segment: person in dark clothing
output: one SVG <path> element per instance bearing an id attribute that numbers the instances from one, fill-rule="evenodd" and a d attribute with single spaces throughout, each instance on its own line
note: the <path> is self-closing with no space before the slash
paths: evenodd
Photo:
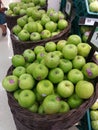
<path id="1" fill-rule="evenodd" d="M 5 36 L 6 36 L 7 32 L 7 28 L 6 25 L 4 25 L 6 22 L 5 16 L 4 12 L 8 9 L 6 8 L 5 8 L 1 0 L 0 1 L 0 27 L 2 30 L 2 35 Z"/>

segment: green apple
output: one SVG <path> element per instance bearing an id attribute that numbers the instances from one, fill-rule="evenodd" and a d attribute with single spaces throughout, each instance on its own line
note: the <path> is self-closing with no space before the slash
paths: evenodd
<path id="1" fill-rule="evenodd" d="M 74 92 L 74 85 L 71 81 L 67 80 L 64 80 L 60 82 L 57 86 L 57 92 L 61 97 L 66 98 L 70 97 Z"/>
<path id="2" fill-rule="evenodd" d="M 15 35 L 19 35 L 18 34 L 22 29 L 19 25 L 15 25 L 12 29 L 12 31 Z"/>
<path id="3" fill-rule="evenodd" d="M 94 1 L 98 1 L 96 0 L 88 0 L 89 4 L 90 3 Z"/>
<path id="4" fill-rule="evenodd" d="M 19 15 L 20 13 L 20 9 L 22 9 L 18 6 L 17 6 L 13 8 L 13 11 L 15 15 Z"/>
<path id="5" fill-rule="evenodd" d="M 44 99 L 43 104 L 43 109 L 46 114 L 53 114 L 58 113 L 61 107 L 61 105 L 59 97 L 57 95 L 51 94 L 53 95 L 49 95 Z"/>
<path id="6" fill-rule="evenodd" d="M 73 68 L 80 69 L 86 64 L 86 59 L 82 56 L 78 55 L 72 60 Z"/>
<path id="7" fill-rule="evenodd" d="M 59 67 L 63 70 L 64 74 L 65 73 L 69 72 L 72 68 L 72 62 L 70 60 L 66 59 L 62 59 L 64 58 L 60 59 Z"/>
<path id="8" fill-rule="evenodd" d="M 9 3 L 9 7 L 12 11 L 13 9 L 13 8 L 17 6 L 17 2 L 13 2 Z"/>
<path id="9" fill-rule="evenodd" d="M 61 82 L 64 78 L 64 74 L 63 70 L 57 67 L 55 68 L 54 68 L 49 71 L 48 78 L 51 82 L 55 84 Z"/>
<path id="10" fill-rule="evenodd" d="M 51 33 L 56 31 L 57 29 L 57 23 L 53 22 L 54 21 L 50 21 L 45 24 L 45 29 L 50 31 Z"/>
<path id="11" fill-rule="evenodd" d="M 21 27 L 23 28 L 26 23 L 26 22 L 23 17 L 21 17 L 17 19 L 17 24 Z"/>
<path id="12" fill-rule="evenodd" d="M 41 25 L 42 24 L 37 22 L 37 32 L 40 33 L 42 32 L 43 28 L 43 26 Z"/>
<path id="13" fill-rule="evenodd" d="M 63 55 L 61 51 L 56 51 L 58 50 L 52 52 L 55 53 L 53 54 L 60 56 L 58 57 L 63 58 Z"/>
<path id="14" fill-rule="evenodd" d="M 32 70 L 32 74 L 34 78 L 35 79 L 39 81 L 46 78 L 48 74 L 48 69 L 45 65 L 41 64 L 37 64 L 33 71 Z"/>
<path id="15" fill-rule="evenodd" d="M 50 16 L 50 13 L 52 13 L 56 10 L 53 8 L 49 8 L 47 11 L 47 15 Z"/>
<path id="16" fill-rule="evenodd" d="M 67 40 L 67 44 L 72 44 L 77 45 L 82 42 L 81 37 L 79 35 L 73 34 L 74 35 L 70 35 Z"/>
<path id="17" fill-rule="evenodd" d="M 39 0 L 40 6 L 42 7 L 46 5 L 46 0 Z"/>
<path id="18" fill-rule="evenodd" d="M 48 41 L 50 42 L 46 42 L 45 46 L 45 50 L 48 52 L 51 52 L 56 51 L 56 43 L 52 41 Z"/>
<path id="19" fill-rule="evenodd" d="M 56 56 L 54 52 L 50 52 L 48 53 L 47 54 L 45 58 L 44 57 L 45 61 L 45 65 L 49 68 L 54 68 L 58 66 L 60 61 L 60 58 L 57 54 Z"/>
<path id="20" fill-rule="evenodd" d="M 89 26 L 81 25 L 80 28 L 81 35 L 82 34 L 86 33 L 84 32 L 89 32 L 90 31 L 90 27 Z"/>
<path id="21" fill-rule="evenodd" d="M 28 17 L 32 16 L 32 11 L 35 9 L 33 7 L 29 7 L 26 9 L 26 13 Z M 32 19 L 33 19 L 33 18 L 32 17 Z"/>
<path id="22" fill-rule="evenodd" d="M 98 110 L 91 110 L 90 112 L 90 116 L 91 120 L 98 120 Z"/>
<path id="23" fill-rule="evenodd" d="M 40 114 L 44 114 L 45 113 L 43 108 L 43 104 L 41 104 L 38 109 L 38 113 Z"/>
<path id="24" fill-rule="evenodd" d="M 36 89 L 39 95 L 42 95 L 40 96 L 45 97 L 51 94 L 53 94 L 54 90 L 54 87 L 52 82 L 46 79 L 39 81 L 36 86 Z"/>
<path id="25" fill-rule="evenodd" d="M 57 25 L 58 29 L 63 30 L 68 27 L 68 23 L 67 20 L 63 19 L 61 19 L 59 20 Z"/>
<path id="26" fill-rule="evenodd" d="M 30 37 L 30 35 L 28 31 L 23 29 L 18 33 L 18 36 L 19 40 L 24 41 L 29 41 Z"/>
<path id="27" fill-rule="evenodd" d="M 26 71 L 27 73 L 32 75 L 33 71 L 38 63 L 32 62 L 34 63 L 29 64 L 26 69 Z"/>
<path id="28" fill-rule="evenodd" d="M 19 14 L 20 15 L 26 15 L 26 10 L 24 9 L 20 9 Z"/>
<path id="29" fill-rule="evenodd" d="M 41 23 L 44 27 L 46 23 L 50 21 L 50 19 L 48 15 L 46 14 L 44 14 L 43 16 L 42 14 Z"/>
<path id="30" fill-rule="evenodd" d="M 95 110 L 97 110 L 98 108 L 98 100 L 96 100 L 94 104 L 90 107 L 90 109 Z"/>
<path id="31" fill-rule="evenodd" d="M 93 120 L 95 121 L 91 121 L 91 125 L 93 129 L 93 130 L 97 130 L 98 128 L 98 120 Z"/>
<path id="32" fill-rule="evenodd" d="M 70 108 L 75 109 L 73 108 L 78 108 L 83 102 L 84 100 L 79 97 L 78 96 L 76 93 L 74 93 L 68 98 L 67 103 L 69 104 Z"/>
<path id="33" fill-rule="evenodd" d="M 30 40 L 33 41 L 37 41 L 41 40 L 41 37 L 39 33 L 37 32 L 32 32 L 30 36 Z"/>
<path id="34" fill-rule="evenodd" d="M 32 89 L 34 87 L 35 83 L 35 81 L 33 77 L 29 74 L 25 73 L 26 74 L 22 74 L 19 78 L 19 87 L 24 90 L 25 89 Z"/>
<path id="35" fill-rule="evenodd" d="M 34 20 L 30 15 L 28 18 L 28 24 L 30 22 L 34 22 Z"/>
<path id="36" fill-rule="evenodd" d="M 19 95 L 18 102 L 21 107 L 25 108 L 29 108 L 30 107 L 35 103 L 36 97 L 33 91 L 31 90 L 22 90 L 20 94 Z"/>
<path id="37" fill-rule="evenodd" d="M 14 67 L 23 66 L 25 65 L 25 60 L 23 56 L 19 54 L 14 54 L 16 55 L 13 55 L 11 60 L 12 64 Z"/>
<path id="38" fill-rule="evenodd" d="M 53 37 L 59 34 L 59 31 L 55 31 L 57 32 L 52 32 L 51 35 Z"/>
<path id="39" fill-rule="evenodd" d="M 97 77 L 98 75 L 98 65 L 93 62 L 89 62 L 87 63 L 82 67 L 82 71 L 86 78 L 87 77 L 89 79 L 93 79 Z"/>
<path id="40" fill-rule="evenodd" d="M 57 49 L 58 51 L 62 51 L 63 47 L 66 45 L 67 41 L 65 40 L 59 40 L 57 43 Z"/>
<path id="41" fill-rule="evenodd" d="M 34 113 L 37 113 L 38 109 L 38 103 L 36 101 L 33 105 L 28 108 L 28 110 Z"/>
<path id="42" fill-rule="evenodd" d="M 70 108 L 69 104 L 65 101 L 63 100 L 61 100 L 60 103 L 61 103 L 61 107 L 59 112 L 61 113 L 65 113 L 69 112 Z"/>
<path id="43" fill-rule="evenodd" d="M 23 74 L 27 72 L 26 71 L 25 67 L 21 66 L 17 66 L 17 67 L 13 69 L 12 74 L 18 77 L 19 77 Z"/>
<path id="44" fill-rule="evenodd" d="M 69 80 L 73 83 L 75 84 L 79 81 L 84 79 L 84 76 L 82 72 L 80 72 L 82 71 L 77 69 L 73 69 L 69 71 L 67 76 L 68 80 Z"/>
<path id="45" fill-rule="evenodd" d="M 41 62 L 47 54 L 47 52 L 43 51 L 45 52 L 39 52 L 36 57 L 36 58 L 39 62 L 40 64 Z"/>
<path id="46" fill-rule="evenodd" d="M 38 27 L 36 22 L 30 22 L 27 24 L 27 28 L 29 33 L 36 32 L 37 32 L 37 29 Z"/>
<path id="47" fill-rule="evenodd" d="M 58 22 L 59 18 L 59 15 L 57 11 L 54 11 L 50 13 L 49 16 L 51 20 L 51 21 L 56 22 Z"/>
<path id="48" fill-rule="evenodd" d="M 61 19 L 66 19 L 65 14 L 61 11 L 59 9 L 58 13 L 59 17 L 59 21 Z"/>
<path id="49" fill-rule="evenodd" d="M 88 39 L 90 32 L 89 30 L 89 32 L 85 32 L 82 36 L 82 41 L 86 43 Z"/>
<path id="50" fill-rule="evenodd" d="M 34 48 L 34 52 L 36 55 L 40 52 L 45 52 L 45 50 L 44 46 L 39 45 Z"/>
<path id="51" fill-rule="evenodd" d="M 80 81 L 76 84 L 75 89 L 76 94 L 81 98 L 83 99 L 87 99 L 91 97 L 94 92 L 94 86 L 91 82 L 83 80 L 81 81 Z"/>
<path id="52" fill-rule="evenodd" d="M 33 17 L 34 21 L 39 20 L 41 19 L 41 15 L 39 11 L 40 10 L 35 9 L 37 10 L 34 9 L 32 12 L 32 19 Z"/>
<path id="53" fill-rule="evenodd" d="M 89 44 L 85 43 L 80 43 L 77 45 L 78 53 L 78 54 L 84 57 L 87 57 L 90 52 L 91 48 L 91 46 Z"/>
<path id="54" fill-rule="evenodd" d="M 37 90 L 35 90 L 35 94 L 36 94 L 36 101 L 40 103 L 43 101 L 44 97 L 43 95 L 41 95 L 37 92 Z M 36 89 L 36 88 L 35 88 Z"/>
<path id="55" fill-rule="evenodd" d="M 13 11 L 10 9 L 9 9 L 4 13 L 8 16 L 12 16 L 13 15 Z"/>
<path id="56" fill-rule="evenodd" d="M 18 89 L 14 91 L 13 95 L 16 100 L 18 100 L 20 92 L 23 90 L 20 89 Z"/>
<path id="57" fill-rule="evenodd" d="M 24 49 L 23 55 L 25 59 L 26 62 L 32 63 L 35 59 L 35 54 L 33 50 L 31 49 L 26 49 L 25 51 Z"/>
<path id="58" fill-rule="evenodd" d="M 92 12 L 98 12 L 98 1 L 94 1 L 90 3 L 89 6 L 89 10 Z"/>
<path id="59" fill-rule="evenodd" d="M 63 47 L 62 51 L 64 58 L 67 59 L 71 60 L 74 59 L 78 52 L 76 45 L 72 44 L 67 44 Z"/>
<path id="60" fill-rule="evenodd" d="M 5 89 L 6 90 L 9 92 L 12 92 L 18 89 L 18 77 L 14 75 L 8 75 L 10 76 L 6 76 L 2 81 L 2 85 Z"/>
<path id="61" fill-rule="evenodd" d="M 39 4 L 39 0 L 33 0 L 34 5 L 38 5 Z"/>
<path id="62" fill-rule="evenodd" d="M 49 30 L 45 29 L 41 32 L 41 37 L 42 39 L 46 39 L 51 37 L 51 32 Z"/>

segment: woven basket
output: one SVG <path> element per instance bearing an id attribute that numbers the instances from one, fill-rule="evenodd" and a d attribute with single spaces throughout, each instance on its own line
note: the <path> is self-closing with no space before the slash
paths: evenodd
<path id="1" fill-rule="evenodd" d="M 68 112 L 69 113 L 62 113 L 64 114 L 58 113 L 60 114 L 46 115 L 41 115 L 37 113 L 33 113 L 19 106 L 18 102 L 17 102 L 13 96 L 13 93 L 7 92 L 8 99 L 8 103 L 14 119 L 17 129 L 18 130 L 47 130 L 45 129 L 50 130 L 68 130 L 68 128 L 72 127 L 76 123 L 84 116 L 88 108 L 92 106 L 92 105 L 96 100 L 98 96 L 98 86 L 97 79 L 93 81 L 95 88 L 94 94 L 87 100 L 85 100 L 85 102 L 76 109 L 73 109 Z M 8 75 L 12 74 L 13 66 L 11 66 L 8 71 L 7 74 Z"/>
<path id="2" fill-rule="evenodd" d="M 11 32 L 10 37 L 11 37 L 13 52 L 15 54 L 22 54 L 24 50 L 30 48 L 34 47 L 38 45 L 44 45 L 46 42 L 51 41 L 57 42 L 58 40 L 63 39 L 67 39 L 68 35 L 69 36 L 71 29 L 71 24 L 69 21 L 69 24 L 67 28 L 62 31 L 57 35 L 53 36 L 53 37 L 38 41 L 34 42 L 32 41 L 28 41 L 24 42 L 17 39 L 15 35 Z"/>

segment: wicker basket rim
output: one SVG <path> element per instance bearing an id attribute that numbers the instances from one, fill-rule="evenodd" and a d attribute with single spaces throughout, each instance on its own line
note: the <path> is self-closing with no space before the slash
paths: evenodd
<path id="1" fill-rule="evenodd" d="M 12 40 L 17 42 L 17 44 L 26 44 L 35 43 L 36 42 L 36 44 L 41 42 L 45 42 L 49 41 L 56 40 L 56 38 L 59 38 L 70 30 L 71 26 L 71 22 L 69 20 L 68 22 L 68 27 L 63 30 L 58 34 L 50 38 L 45 39 L 37 41 L 20 41 L 14 34 L 13 35 L 12 29 L 10 33 L 11 39 L 14 39 Z"/>
<path id="2" fill-rule="evenodd" d="M 13 96 L 13 94 L 9 92 L 7 92 L 7 95 L 13 99 L 14 103 L 13 105 L 17 106 L 16 107 L 16 108 L 19 107 L 24 111 L 24 115 L 26 113 L 27 116 L 36 116 L 34 115 L 38 116 L 38 117 L 40 121 L 40 117 L 42 120 L 46 120 L 45 119 L 46 116 L 46 119 L 51 120 L 57 120 L 55 119 L 60 120 L 62 119 L 60 118 L 64 118 L 64 120 L 67 120 L 70 115 L 70 117 L 74 115 L 75 115 L 76 112 L 76 116 L 78 116 L 82 113 L 85 113 L 88 108 L 94 103 L 97 98 L 98 93 L 97 88 L 98 90 L 98 82 L 96 83 L 95 84 L 95 91 L 92 96 L 88 99 L 86 99 L 84 103 L 77 108 L 73 109 L 72 108 L 69 112 L 65 113 L 61 114 L 63 113 L 51 114 L 53 115 L 42 114 L 44 115 L 36 113 L 32 113 L 29 111 L 19 106 L 18 102 L 17 102 Z M 10 75 L 12 73 L 13 67 L 14 66 L 10 66 L 10 68 L 8 70 L 7 75 Z M 21 116 L 23 114 L 22 112 Z M 79 115 L 77 115 L 78 112 Z"/>

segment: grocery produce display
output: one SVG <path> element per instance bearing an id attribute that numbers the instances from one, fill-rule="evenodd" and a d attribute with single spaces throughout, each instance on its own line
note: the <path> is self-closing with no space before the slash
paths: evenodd
<path id="1" fill-rule="evenodd" d="M 17 54 L 12 57 L 12 61 L 13 69 L 12 74 L 8 76 L 6 76 L 2 82 L 3 87 L 9 92 L 13 92 L 14 98 L 18 101 L 19 105 L 32 111 L 33 112 L 35 112 L 43 114 L 52 114 L 62 112 L 67 112 L 71 109 L 79 107 L 85 100 L 86 99 L 90 98 L 94 92 L 94 85 L 91 81 L 97 77 L 98 75 L 98 65 L 91 61 L 90 62 L 86 62 L 86 57 L 87 57 L 89 53 L 91 48 L 89 44 L 85 43 L 82 42 L 80 37 L 77 35 L 70 35 L 67 40 L 61 40 L 56 43 L 51 41 L 46 43 L 45 46 L 39 46 L 41 45 L 36 46 L 33 50 L 31 49 L 26 49 L 21 55 Z"/>
<path id="2" fill-rule="evenodd" d="M 89 116 L 91 127 L 92 130 L 97 130 L 98 128 L 98 99 L 97 99 L 94 104 L 90 107 L 89 112 Z"/>
<path id="3" fill-rule="evenodd" d="M 22 17 L 17 19 L 17 25 L 16 25 L 12 28 L 12 32 L 17 36 L 20 41 L 38 41 L 40 40 L 49 38 L 54 36 L 60 33 L 60 32 L 68 27 L 68 22 L 65 18 L 64 14 L 61 11 L 57 12 L 53 9 L 50 9 L 47 11 L 41 9 L 41 10 L 30 8 L 28 8 L 27 11 L 27 15 L 26 15 Z"/>
<path id="4" fill-rule="evenodd" d="M 47 3 L 46 2 L 48 1 L 44 0 L 22 0 L 19 2 L 11 2 L 9 3 L 9 7 L 7 11 L 5 13 L 6 15 L 11 16 L 24 15 L 27 13 L 28 8 L 33 9 L 37 8 L 38 9 L 42 7 L 46 6 Z"/>
<path id="5" fill-rule="evenodd" d="M 80 31 L 82 39 L 83 42 L 87 42 L 87 40 L 91 31 L 93 27 L 91 26 L 85 26 L 81 25 L 80 27 Z"/>
<path id="6" fill-rule="evenodd" d="M 7 11 L 6 10 L 7 23 L 10 33 L 11 42 L 13 51 L 13 55 L 11 59 L 11 65 L 2 81 L 2 86 L 5 90 L 7 95 L 8 101 L 9 106 L 13 116 L 17 129 L 18 130 L 63 130 L 67 129 L 83 119 L 86 115 L 86 121 L 90 122 L 90 126 L 85 128 L 85 130 L 90 127 L 93 130 L 98 130 L 98 103 L 97 99 L 98 91 L 97 92 L 98 84 L 98 55 L 95 50 L 95 52 L 92 57 L 88 58 L 92 50 L 92 46 L 88 42 L 89 35 L 93 29 L 93 25 L 83 22 L 80 24 L 78 23 L 81 16 L 89 17 L 88 12 L 84 12 L 88 2 L 89 11 L 97 14 L 98 10 L 97 3 L 98 5 L 98 0 L 89 0 L 81 1 L 73 0 L 73 4 L 74 8 L 77 7 L 74 13 L 74 16 L 72 21 L 68 18 L 66 16 L 61 10 L 57 11 L 52 8 L 47 8 L 48 4 L 48 0 L 22 0 L 19 2 L 11 2 Z M 12 17 L 15 22 L 11 27 L 10 25 L 10 21 Z M 80 2 L 85 3 L 83 11 L 79 8 L 83 6 Z M 91 119 L 88 121 L 88 112 Z M 96 18 L 93 13 L 92 17 Z M 80 127 L 82 123 L 78 126 Z"/>

